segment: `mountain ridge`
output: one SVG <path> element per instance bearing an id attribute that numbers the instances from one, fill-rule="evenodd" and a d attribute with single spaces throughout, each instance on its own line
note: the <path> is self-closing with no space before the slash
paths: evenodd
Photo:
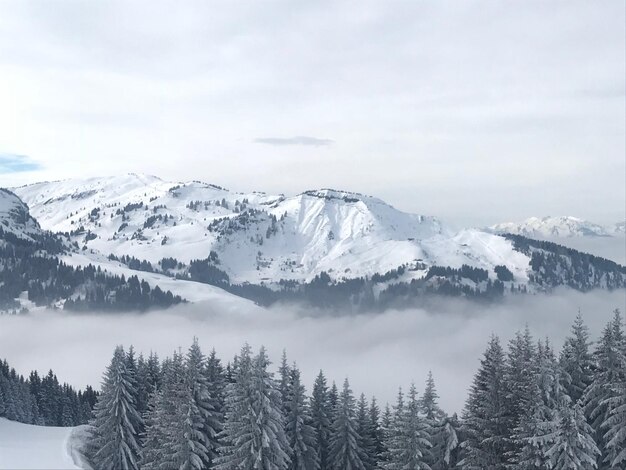
<path id="1" fill-rule="evenodd" d="M 594 256 L 511 234 L 496 234 L 491 230 L 469 229 L 453 231 L 436 217 L 402 212 L 378 198 L 354 192 L 326 188 L 306 191 L 296 195 L 233 192 L 214 184 L 199 181 L 169 182 L 152 175 L 129 174 L 120 176 L 42 182 L 15 188 L 16 194 L 23 199 L 43 229 L 63 236 L 73 249 L 62 259 L 72 265 L 93 264 L 108 272 L 135 274 L 178 290 L 183 299 L 191 291 L 188 282 L 210 284 L 261 304 L 290 300 L 345 306 L 378 303 L 393 305 L 403 298 L 410 303 L 425 293 L 473 296 L 500 296 L 506 293 L 543 291 L 563 284 L 581 290 L 626 286 L 626 268 Z"/>

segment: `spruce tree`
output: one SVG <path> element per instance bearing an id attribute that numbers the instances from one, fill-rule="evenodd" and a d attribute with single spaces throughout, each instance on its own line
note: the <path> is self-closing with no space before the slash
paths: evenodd
<path id="1" fill-rule="evenodd" d="M 516 468 L 527 470 L 539 470 L 549 467 L 549 460 L 547 456 L 547 450 L 552 443 L 550 435 L 554 432 L 555 423 L 558 415 L 559 399 L 566 393 L 562 385 L 562 372 L 550 347 L 548 342 L 544 343 L 538 342 L 536 361 L 536 376 L 533 381 L 534 389 L 534 399 L 527 407 L 514 431 L 513 437 L 518 448 L 517 452 L 512 461 Z"/>
<path id="2" fill-rule="evenodd" d="M 552 443 L 545 453 L 550 463 L 549 468 L 555 470 L 591 470 L 597 468 L 596 457 L 601 454 L 593 438 L 593 430 L 587 422 L 584 412 L 578 403 L 572 403 L 568 396 L 564 394 L 559 408 L 557 421 L 554 432 L 546 437 L 546 441 Z"/>
<path id="3" fill-rule="evenodd" d="M 380 410 L 375 397 L 373 397 L 371 401 L 369 410 L 370 432 L 370 439 L 372 443 L 373 457 L 376 464 L 381 460 L 386 451 L 384 443 L 384 432 L 381 423 Z"/>
<path id="4" fill-rule="evenodd" d="M 621 314 L 616 310 L 614 319 L 608 323 L 604 330 L 600 341 L 594 354 L 596 365 L 592 382 L 586 390 L 582 398 L 586 413 L 595 432 L 595 439 L 602 453 L 599 462 L 607 463 L 614 459 L 619 454 L 619 450 L 613 444 L 609 445 L 609 441 L 613 438 L 613 434 L 607 436 L 606 434 L 611 425 L 606 423 L 612 423 L 611 417 L 616 406 L 618 407 L 620 393 L 619 386 L 626 378 L 626 370 L 623 359 L 624 355 L 623 348 L 624 336 L 622 326 Z"/>
<path id="5" fill-rule="evenodd" d="M 300 372 L 295 365 L 290 368 L 290 380 L 288 386 L 285 408 L 285 431 L 289 444 L 291 460 L 290 469 L 295 470 L 319 470 L 320 464 L 317 449 L 316 432 L 313 426 L 305 393 L 305 389 L 300 380 Z"/>
<path id="6" fill-rule="evenodd" d="M 243 470 L 286 470 L 289 464 L 289 446 L 284 431 L 284 418 L 282 412 L 280 391 L 271 374 L 267 369 L 269 364 L 264 347 L 254 359 L 251 359 L 249 346 L 245 345 L 238 358 L 234 373 L 235 382 L 228 387 L 226 420 L 223 433 L 223 446 L 220 450 L 222 455 L 217 459 L 217 469 L 224 470 L 238 469 Z"/>
<path id="7" fill-rule="evenodd" d="M 504 354 L 498 338 L 493 336 L 485 353 L 478 371 L 474 378 L 465 410 L 463 431 L 465 438 L 463 445 L 464 457 L 459 464 L 461 468 L 469 470 L 504 470 L 506 466 L 506 454 L 509 449 L 507 440 L 511 431 L 508 427 L 510 423 L 507 415 L 506 402 L 506 390 L 504 382 L 505 364 Z"/>
<path id="8" fill-rule="evenodd" d="M 439 395 L 436 390 L 435 382 L 431 371 L 429 371 L 427 379 L 424 393 L 419 401 L 420 408 L 421 412 L 425 417 L 428 420 L 433 424 L 437 423 L 445 417 L 445 414 L 438 404 Z"/>
<path id="9" fill-rule="evenodd" d="M 376 449 L 375 444 L 372 438 L 373 429 L 373 425 L 371 421 L 369 406 L 364 394 L 361 394 L 357 404 L 356 421 L 356 427 L 359 438 L 359 444 L 362 449 L 364 454 L 363 463 L 366 469 L 370 470 L 375 468 L 376 460 Z"/>
<path id="10" fill-rule="evenodd" d="M 432 372 L 429 371 L 423 396 L 419 401 L 421 412 L 431 429 L 431 438 L 432 448 L 430 454 L 429 464 L 433 470 L 446 469 L 456 464 L 454 457 L 459 444 L 457 432 L 458 424 L 455 420 L 448 418 L 445 413 L 439 406 L 438 402 L 439 396 L 437 392 L 435 383 Z"/>
<path id="11" fill-rule="evenodd" d="M 564 381 L 564 385 L 566 392 L 574 402 L 578 402 L 586 389 L 591 384 L 593 377 L 593 359 L 589 349 L 590 345 L 588 329 L 584 323 L 582 316 L 578 314 L 571 328 L 571 336 L 566 338 L 560 357 L 560 362 L 563 373 Z"/>
<path id="12" fill-rule="evenodd" d="M 220 360 L 217 355 L 214 348 L 207 359 L 205 373 L 207 378 L 209 395 L 209 402 L 213 411 L 211 420 L 207 423 L 215 432 L 207 436 L 209 441 L 208 446 L 210 467 L 219 455 L 220 441 L 219 437 L 223 430 L 223 424 L 225 412 L 226 377 L 225 372 Z"/>
<path id="13" fill-rule="evenodd" d="M 360 445 L 360 441 L 356 426 L 356 408 L 355 400 L 349 385 L 348 379 L 345 379 L 342 392 L 338 398 L 335 410 L 330 441 L 329 457 L 330 467 L 334 470 L 365 470 L 364 460 L 366 457 Z"/>
<path id="14" fill-rule="evenodd" d="M 431 470 L 428 462 L 432 445 L 430 438 L 430 428 L 427 422 L 420 415 L 420 407 L 415 386 L 413 384 L 410 389 L 407 402 L 403 403 L 402 395 L 399 394 L 393 426 L 392 437 L 389 443 L 389 458 L 384 467 L 389 470 Z"/>
<path id="15" fill-rule="evenodd" d="M 329 443 L 331 428 L 331 413 L 328 389 L 326 379 L 321 369 L 313 385 L 311 404 L 311 423 L 315 431 L 316 441 L 316 447 L 321 470 L 327 470 L 330 468 L 328 460 Z"/>
<path id="16" fill-rule="evenodd" d="M 603 464 L 608 465 L 610 469 L 626 468 L 626 339 L 623 332 L 621 315 L 616 311 L 612 326 L 612 334 L 615 345 L 615 366 L 616 372 L 610 385 L 610 392 L 608 397 L 604 399 L 602 405 L 606 406 L 607 415 L 600 427 L 603 433 L 604 451 L 604 457 Z"/>
<path id="17" fill-rule="evenodd" d="M 151 398 L 146 419 L 146 427 L 145 440 L 142 452 L 141 466 L 143 470 L 179 469 L 187 459 L 187 437 L 191 436 L 194 432 L 188 420 L 189 404 L 191 395 L 187 387 L 185 370 L 182 356 L 179 352 L 175 352 L 172 357 L 163 361 L 163 376 L 161 388 Z"/>
<path id="18" fill-rule="evenodd" d="M 95 416 L 91 424 L 91 434 L 89 446 L 93 451 L 92 458 L 95 467 L 99 469 L 124 470 L 139 469 L 138 460 L 139 448 L 137 431 L 134 427 L 134 423 L 141 422 L 134 400 L 136 390 L 133 378 L 127 368 L 126 355 L 123 348 L 119 345 L 115 350 L 112 360 L 105 373 L 101 393 L 95 408 Z"/>

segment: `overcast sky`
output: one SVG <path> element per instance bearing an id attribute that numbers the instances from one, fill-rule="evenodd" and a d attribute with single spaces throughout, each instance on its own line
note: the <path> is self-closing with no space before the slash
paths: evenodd
<path id="1" fill-rule="evenodd" d="M 460 223 L 488 223 L 540 215 L 576 215 L 599 222 L 614 222 L 624 218 L 626 190 L 625 133 L 625 3 L 621 1 L 494 1 L 290 2 L 114 2 L 0 2 L 0 184 L 7 185 L 76 176 L 142 172 L 176 180 L 200 179 L 241 191 L 260 190 L 293 194 L 315 187 L 331 187 L 373 194 L 406 211 L 435 215 Z"/>

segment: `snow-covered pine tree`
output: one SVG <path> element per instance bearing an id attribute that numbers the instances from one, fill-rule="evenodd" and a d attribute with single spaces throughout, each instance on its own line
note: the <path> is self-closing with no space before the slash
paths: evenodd
<path id="1" fill-rule="evenodd" d="M 387 470 L 431 470 L 428 462 L 432 445 L 430 438 L 430 428 L 427 422 L 420 415 L 420 407 L 414 383 L 410 388 L 407 402 L 403 403 L 401 391 L 399 394 L 394 417 L 392 437 L 389 443 L 389 458 L 385 465 Z"/>
<path id="2" fill-rule="evenodd" d="M 356 427 L 359 438 L 359 444 L 362 449 L 364 454 L 363 463 L 366 469 L 367 470 L 371 470 L 375 468 L 376 464 L 376 451 L 375 444 L 372 438 L 372 433 L 373 425 L 371 421 L 371 417 L 369 411 L 369 405 L 364 394 L 362 393 L 357 404 L 356 421 Z"/>
<path id="3" fill-rule="evenodd" d="M 480 367 L 474 378 L 465 409 L 463 431 L 466 440 L 462 443 L 463 451 L 463 458 L 459 465 L 462 469 L 471 470 L 504 470 L 506 466 L 506 459 L 505 455 L 509 448 L 507 441 L 510 431 L 507 427 L 509 422 L 505 402 L 506 391 L 504 382 L 505 366 L 504 354 L 498 337 L 494 336 L 490 341 L 481 363 Z"/>
<path id="4" fill-rule="evenodd" d="M 186 445 L 185 433 L 191 432 L 186 421 L 190 394 L 186 385 L 185 369 L 182 355 L 178 352 L 174 352 L 173 356 L 163 361 L 163 374 L 161 388 L 151 398 L 146 419 L 146 430 L 144 444 L 142 451 L 141 468 L 145 470 L 179 469 L 184 462 Z"/>
<path id="5" fill-rule="evenodd" d="M 432 371 L 429 371 L 427 378 L 426 385 L 424 393 L 419 401 L 420 409 L 421 412 L 428 421 L 433 425 L 442 420 L 445 416 L 445 414 L 438 404 L 439 395 L 436 390 L 435 382 L 433 376 Z"/>
<path id="6" fill-rule="evenodd" d="M 147 361 L 148 383 L 151 394 L 153 390 L 160 388 L 162 379 L 161 365 L 157 353 L 151 352 Z"/>
<path id="7" fill-rule="evenodd" d="M 223 433 L 223 445 L 220 451 L 221 455 L 217 460 L 216 470 L 286 470 L 289 464 L 289 448 L 284 431 L 284 418 L 282 414 L 280 393 L 271 373 L 267 370 L 269 363 L 264 347 L 252 360 L 249 345 L 244 345 L 234 368 L 234 383 L 228 387 L 226 420 Z"/>
<path id="8" fill-rule="evenodd" d="M 378 465 L 386 452 L 386 449 L 384 443 L 384 432 L 381 423 L 380 410 L 375 397 L 373 397 L 371 401 L 369 410 L 370 430 L 370 437 L 372 444 L 374 458 L 374 462 Z"/>
<path id="9" fill-rule="evenodd" d="M 212 350 L 206 362 L 206 369 L 205 371 L 208 383 L 209 397 L 210 405 L 213 410 L 212 420 L 209 420 L 208 425 L 214 429 L 215 434 L 207 436 L 209 440 L 208 446 L 210 467 L 218 456 L 219 447 L 220 447 L 219 437 L 223 429 L 223 425 L 225 410 L 226 376 L 220 360 L 217 356 L 215 349 Z"/>
<path id="10" fill-rule="evenodd" d="M 136 431 L 139 437 L 138 442 L 141 446 L 141 437 L 144 431 L 143 422 L 141 416 L 143 403 L 140 402 L 139 391 L 141 386 L 138 381 L 137 372 L 137 361 L 135 357 L 135 351 L 133 346 L 131 345 L 128 350 L 126 356 L 126 366 L 132 382 L 134 383 L 133 394 L 133 398 L 139 419 L 132 422 L 133 427 Z"/>
<path id="11" fill-rule="evenodd" d="M 89 448 L 93 452 L 90 457 L 97 469 L 124 470 L 133 470 L 139 468 L 138 462 L 139 446 L 137 440 L 137 432 L 132 425 L 142 420 L 137 412 L 134 398 L 136 391 L 133 379 L 127 368 L 126 354 L 120 345 L 115 350 L 112 360 L 105 373 L 101 392 L 95 407 L 95 416 L 91 423 L 91 433 Z"/>
<path id="12" fill-rule="evenodd" d="M 561 384 L 561 377 L 562 373 L 548 342 L 544 344 L 540 341 L 537 346 L 536 363 L 536 377 L 534 381 L 535 395 L 533 402 L 529 404 L 518 425 L 514 431 L 513 438 L 519 450 L 514 457 L 514 468 L 526 470 L 541 470 L 549 467 L 549 460 L 546 453 L 551 444 L 550 436 L 554 431 L 558 408 L 559 399 L 565 392 Z"/>
<path id="13" fill-rule="evenodd" d="M 574 402 L 579 401 L 583 394 L 586 388 L 590 385 L 593 378 L 593 358 L 590 351 L 590 345 L 588 329 L 579 312 L 571 328 L 571 335 L 567 337 L 560 355 L 560 363 L 563 373 L 564 385 L 566 392 Z"/>
<path id="14" fill-rule="evenodd" d="M 197 338 L 195 337 L 186 357 L 185 367 L 186 397 L 187 403 L 185 407 L 186 415 L 185 419 L 186 427 L 186 442 L 182 452 L 185 460 L 183 468 L 202 468 L 208 465 L 210 460 L 209 456 L 211 452 L 209 448 L 210 440 L 215 438 L 216 432 L 214 427 L 216 419 L 210 398 L 208 382 L 205 369 L 206 365 L 206 359 L 200 348 Z"/>
<path id="15" fill-rule="evenodd" d="M 554 432 L 545 437 L 547 441 L 552 443 L 545 453 L 550 462 L 549 469 L 554 470 L 591 470 L 597 468 L 596 457 L 601 454 L 593 438 L 593 430 L 587 422 L 586 417 L 579 403 L 572 403 L 567 395 L 563 395 L 559 408 Z"/>
<path id="16" fill-rule="evenodd" d="M 595 440 L 602 453 L 599 461 L 601 464 L 609 462 L 614 451 L 608 444 L 607 427 L 606 423 L 610 420 L 613 408 L 618 402 L 616 401 L 620 393 L 618 384 L 624 381 L 626 377 L 623 360 L 623 347 L 624 337 L 621 314 L 616 310 L 614 318 L 605 328 L 594 355 L 596 363 L 592 382 L 586 390 L 582 399 L 585 411 L 595 432 Z"/>
<path id="17" fill-rule="evenodd" d="M 434 470 L 447 470 L 456 468 L 459 460 L 460 441 L 459 432 L 461 425 L 456 414 L 450 417 L 445 416 L 442 421 L 438 424 L 431 454 L 433 456 L 431 468 Z"/>
<path id="18" fill-rule="evenodd" d="M 325 376 L 321 369 L 314 383 L 310 405 L 311 413 L 311 424 L 315 430 L 316 444 L 316 449 L 320 464 L 320 470 L 329 470 L 328 456 L 331 427 L 331 413 L 329 399 L 329 393 Z"/>
<path id="19" fill-rule="evenodd" d="M 284 413 L 286 411 L 285 406 L 288 399 L 289 388 L 290 378 L 290 367 L 288 363 L 286 351 L 287 350 L 283 349 L 281 357 L 281 362 L 278 370 L 279 376 L 279 384 L 278 388 L 280 393 L 281 401 L 281 405 Z"/>
<path id="20" fill-rule="evenodd" d="M 342 394 L 338 397 L 335 409 L 330 441 L 329 456 L 330 468 L 336 470 L 365 470 L 364 460 L 365 456 L 363 450 L 360 446 L 360 441 L 356 426 L 356 419 L 355 400 L 347 378 L 344 382 Z"/>
<path id="21" fill-rule="evenodd" d="M 320 466 L 320 461 L 317 450 L 316 432 L 311 423 L 312 422 L 305 392 L 305 387 L 301 384 L 300 373 L 295 364 L 290 369 L 290 381 L 288 385 L 287 395 L 285 405 L 285 432 L 289 443 L 291 462 L 289 468 L 293 470 L 319 470 Z"/>
<path id="22" fill-rule="evenodd" d="M 505 412 L 501 418 L 504 425 L 505 435 L 504 443 L 506 447 L 506 456 L 508 461 L 515 463 L 521 451 L 521 445 L 513 436 L 514 430 L 518 428 L 528 409 L 536 403 L 537 393 L 536 378 L 537 374 L 536 349 L 533 339 L 527 326 L 523 332 L 517 332 L 514 338 L 510 343 L 507 360 L 505 367 L 504 383 L 506 391 L 505 398 Z"/>
<path id="23" fill-rule="evenodd" d="M 378 464 L 377 468 L 384 469 L 389 458 L 389 449 L 388 447 L 392 439 L 393 427 L 393 415 L 389 404 L 386 404 L 381 419 L 381 425 L 380 427 L 382 439 L 382 445 L 383 451 L 378 457 Z"/>
<path id="24" fill-rule="evenodd" d="M 613 339 L 615 343 L 616 367 L 622 373 L 616 373 L 611 385 L 611 396 L 604 401 L 602 405 L 606 406 L 608 415 L 601 425 L 601 429 L 604 433 L 603 438 L 605 444 L 604 451 L 605 457 L 603 464 L 612 469 L 626 468 L 626 339 L 623 332 L 621 314 L 616 310 L 613 322 Z"/>
<path id="25" fill-rule="evenodd" d="M 148 401 L 153 388 L 149 382 L 149 375 L 148 364 L 143 355 L 144 354 L 139 354 L 137 361 L 137 370 L 136 374 L 137 384 L 137 410 L 142 417 L 146 412 L 148 408 Z"/>
<path id="26" fill-rule="evenodd" d="M 420 411 L 431 428 L 431 439 L 432 447 L 428 463 L 433 470 L 446 469 L 457 463 L 454 459 L 456 449 L 459 444 L 457 432 L 457 427 L 458 423 L 454 420 L 448 418 L 443 410 L 439 407 L 438 402 L 439 397 L 436 388 L 432 372 L 429 371 L 426 382 L 426 385 L 424 393 L 419 401 L 420 407 Z"/>
<path id="27" fill-rule="evenodd" d="M 328 400 L 330 412 L 330 417 L 331 423 L 334 422 L 335 417 L 335 413 L 339 399 L 339 395 L 338 388 L 335 382 L 333 381 L 328 394 Z"/>

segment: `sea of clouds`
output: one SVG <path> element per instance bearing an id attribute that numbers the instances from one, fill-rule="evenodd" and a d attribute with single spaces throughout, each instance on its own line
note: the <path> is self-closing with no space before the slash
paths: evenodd
<path id="1" fill-rule="evenodd" d="M 528 295 L 508 298 L 499 303 L 479 304 L 462 300 L 441 300 L 427 309 L 391 310 L 376 314 L 342 315 L 311 311 L 295 306 L 282 306 L 265 310 L 252 305 L 224 312 L 216 310 L 213 305 L 200 303 L 147 313 L 101 314 L 72 314 L 56 311 L 42 311 L 25 315 L 0 317 L 0 358 L 5 358 L 23 374 L 35 368 L 44 374 L 51 367 L 61 380 L 80 387 L 90 384 L 97 387 L 116 344 L 131 345 L 146 354 L 153 350 L 162 357 L 179 348 L 186 349 L 195 335 L 207 354 L 214 346 L 222 360 L 229 361 L 245 341 L 255 349 L 265 344 L 276 366 L 284 347 L 290 361 L 296 361 L 301 369 L 309 391 L 316 374 L 323 369 L 329 381 L 335 380 L 340 385 L 347 376 L 355 392 L 375 396 L 383 403 L 393 401 L 399 385 L 406 389 L 414 381 L 421 390 L 428 371 L 432 370 L 440 393 L 442 406 L 450 412 L 462 410 L 466 395 L 486 344 L 492 334 L 499 334 L 504 344 L 519 330 L 528 325 L 536 338 L 547 338 L 559 349 L 579 309 L 595 338 L 617 308 L 626 309 L 626 291 L 580 293 L 562 290 L 550 295 Z"/>

